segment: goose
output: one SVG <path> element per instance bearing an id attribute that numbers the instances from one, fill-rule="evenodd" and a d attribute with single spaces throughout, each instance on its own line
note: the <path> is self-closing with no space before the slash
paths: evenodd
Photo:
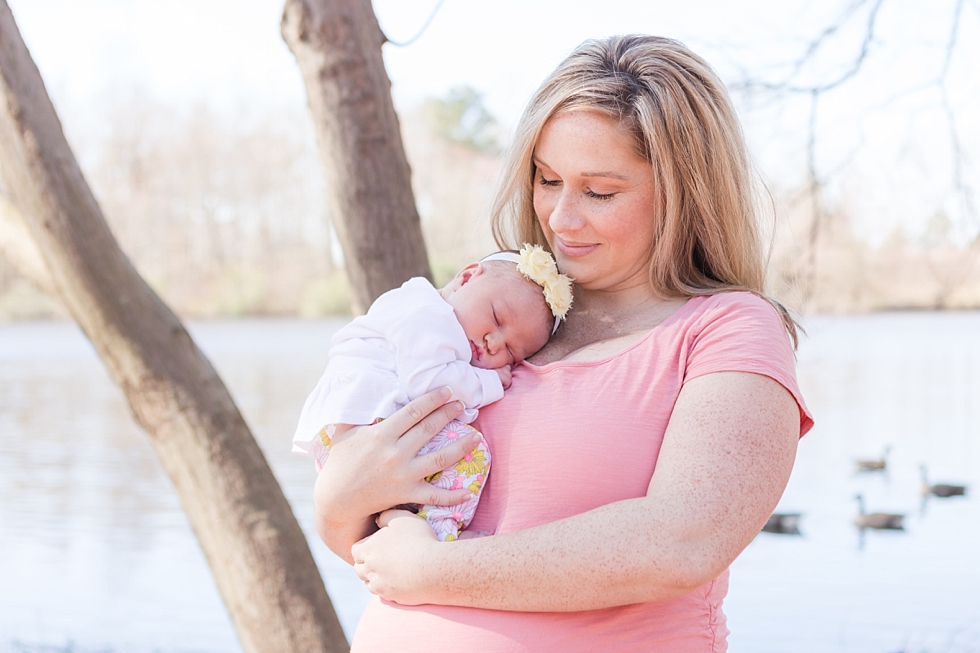
<path id="1" fill-rule="evenodd" d="M 763 532 L 782 534 L 799 535 L 800 533 L 798 526 L 801 513 L 773 513 L 762 528 Z"/>
<path id="2" fill-rule="evenodd" d="M 927 496 L 931 495 L 944 498 L 954 496 L 961 496 L 966 494 L 966 487 L 961 485 L 938 484 L 930 485 L 927 480 L 926 465 L 920 464 L 921 482 L 920 489 L 922 496 Z"/>
<path id="3" fill-rule="evenodd" d="M 857 471 L 861 472 L 866 471 L 881 471 L 887 469 L 887 456 L 891 448 L 890 446 L 885 446 L 882 453 L 881 457 L 877 459 L 856 460 Z"/>
<path id="4" fill-rule="evenodd" d="M 859 494 L 854 497 L 858 503 L 858 514 L 854 519 L 854 524 L 862 530 L 867 528 L 879 530 L 904 530 L 903 520 L 905 515 L 899 514 L 875 513 L 866 514 L 864 508 L 863 496 Z"/>

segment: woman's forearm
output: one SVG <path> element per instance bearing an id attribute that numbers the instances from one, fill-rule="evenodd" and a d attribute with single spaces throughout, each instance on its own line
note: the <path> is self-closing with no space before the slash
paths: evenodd
<path id="1" fill-rule="evenodd" d="M 426 569 L 431 570 L 431 582 L 439 594 L 431 597 L 430 602 L 501 610 L 524 611 L 579 611 L 673 598 L 685 594 L 715 577 L 725 569 L 728 561 L 721 556 L 705 556 L 698 538 L 687 539 L 661 512 L 652 508 L 650 499 L 643 498 L 616 503 L 570 518 L 521 532 L 438 545 Z"/>
<path id="2" fill-rule="evenodd" d="M 402 604 L 416 605 L 425 603 L 528 612 L 580 611 L 677 597 L 712 579 L 727 566 L 727 559 L 698 552 L 705 542 L 686 529 L 676 527 L 654 500 L 643 498 L 619 502 L 555 522 L 514 533 L 450 542 L 437 542 L 426 523 L 406 513 L 392 518 L 387 512 L 380 519 L 383 529 L 354 547 L 355 570 L 373 593 Z"/>
<path id="3" fill-rule="evenodd" d="M 682 595 L 718 576 L 752 540 L 778 502 L 792 469 L 799 433 L 799 413 L 795 402 L 784 388 L 767 377 L 739 373 L 712 374 L 689 381 L 678 398 L 646 496 L 606 505 L 576 516 L 518 532 L 441 544 L 408 519 L 392 519 L 390 524 L 354 548 L 355 569 L 373 593 L 403 604 L 433 603 L 515 611 L 575 611 L 661 600 Z"/>
<path id="4" fill-rule="evenodd" d="M 360 515 L 345 511 L 332 490 L 326 477 L 322 472 L 315 483 L 314 520 L 316 529 L 321 538 L 330 550 L 350 564 L 353 564 L 351 549 L 354 543 L 377 530 L 373 515 Z"/>

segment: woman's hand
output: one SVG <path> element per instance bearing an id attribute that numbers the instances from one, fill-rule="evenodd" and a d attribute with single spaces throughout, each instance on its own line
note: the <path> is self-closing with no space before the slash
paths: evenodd
<path id="1" fill-rule="evenodd" d="M 464 457 L 478 443 L 479 435 L 464 438 L 440 450 L 418 457 L 418 450 L 463 410 L 459 402 L 445 403 L 451 395 L 450 389 L 446 388 L 428 393 L 411 402 L 387 419 L 374 425 L 358 427 L 351 435 L 335 445 L 317 479 L 314 496 L 314 513 L 317 530 L 327 547 L 352 564 L 350 546 L 376 529 L 373 515 L 396 505 L 407 503 L 451 505 L 465 501 L 471 496 L 468 490 L 445 490 L 430 485 L 425 478 L 453 464 Z"/>
<path id="2" fill-rule="evenodd" d="M 401 510 L 386 510 L 378 518 L 379 531 L 353 545 L 351 550 L 354 561 L 354 569 L 369 591 L 385 599 L 406 605 L 417 605 L 429 602 L 425 593 L 432 591 L 431 583 L 425 575 L 426 569 L 439 568 L 432 559 L 441 543 L 428 523 L 413 513 Z"/>

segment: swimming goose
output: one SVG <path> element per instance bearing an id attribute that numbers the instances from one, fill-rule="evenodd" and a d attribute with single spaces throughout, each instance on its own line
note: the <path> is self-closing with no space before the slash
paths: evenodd
<path id="1" fill-rule="evenodd" d="M 773 513 L 762 528 L 762 531 L 772 533 L 782 534 L 799 535 L 800 533 L 798 526 L 801 513 Z"/>
<path id="2" fill-rule="evenodd" d="M 927 496 L 931 495 L 944 498 L 954 496 L 960 496 L 965 495 L 966 487 L 961 485 L 938 484 L 930 485 L 927 480 L 926 466 L 922 463 L 920 466 L 921 480 L 920 491 L 923 496 Z"/>
<path id="3" fill-rule="evenodd" d="M 859 494 L 854 497 L 858 502 L 859 513 L 853 520 L 855 525 L 860 529 L 893 530 L 904 530 L 903 520 L 905 515 L 899 514 L 877 513 L 866 514 L 862 495 Z"/>
<path id="4" fill-rule="evenodd" d="M 887 456 L 891 448 L 890 446 L 885 446 L 881 457 L 877 459 L 856 460 L 857 471 L 881 471 L 887 469 Z"/>

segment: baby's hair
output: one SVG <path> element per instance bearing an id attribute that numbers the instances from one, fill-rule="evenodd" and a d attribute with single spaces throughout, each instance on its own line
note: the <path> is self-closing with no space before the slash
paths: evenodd
<path id="1" fill-rule="evenodd" d="M 513 262 L 501 260 L 493 260 L 489 261 L 481 261 L 481 264 L 489 274 L 496 278 L 501 278 L 511 273 L 524 278 L 517 269 L 517 266 Z"/>
<path id="2" fill-rule="evenodd" d="M 537 296 L 540 300 L 540 304 L 543 309 L 543 314 L 547 316 L 549 327 L 552 322 L 553 318 L 550 308 L 545 299 L 542 286 L 524 276 L 517 268 L 516 264 L 510 261 L 502 260 L 491 260 L 489 261 L 480 261 L 484 269 L 484 274 L 488 274 L 491 278 L 504 280 L 508 279 L 519 280 L 523 282 L 522 287 L 535 291 Z"/>

